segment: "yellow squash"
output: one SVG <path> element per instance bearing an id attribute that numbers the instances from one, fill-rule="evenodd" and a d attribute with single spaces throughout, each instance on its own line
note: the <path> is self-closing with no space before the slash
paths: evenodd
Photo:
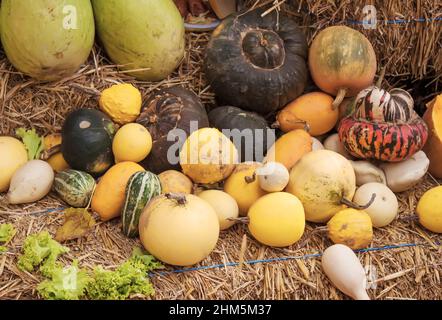
<path id="1" fill-rule="evenodd" d="M 295 165 L 302 156 L 312 151 L 312 146 L 313 142 L 312 138 L 306 131 L 299 129 L 288 132 L 276 141 L 274 145 L 268 150 L 265 162 L 278 162 L 282 164 L 289 170 Z"/>
<path id="2" fill-rule="evenodd" d="M 259 181 L 255 173 L 258 168 L 262 167 L 262 164 L 258 163 L 246 162 L 248 163 L 242 163 L 238 165 L 232 174 L 226 181 L 224 187 L 224 191 L 233 197 L 238 204 L 241 217 L 242 216 L 246 216 L 250 208 L 258 199 L 267 194 L 259 185 Z"/>
<path id="3" fill-rule="evenodd" d="M 130 123 L 125 125 L 118 130 L 113 141 L 113 151 L 116 163 L 127 161 L 140 162 L 148 156 L 152 149 L 152 138 L 148 130 L 142 125 L 134 123 Z"/>
<path id="4" fill-rule="evenodd" d="M 417 208 L 417 212 L 419 219 L 420 224 L 430 231 L 437 233 L 442 233 L 442 186 L 438 186 L 428 191 L 423 195 L 418 204 Z"/>
<path id="5" fill-rule="evenodd" d="M 191 180 L 187 176 L 182 173 L 178 171 L 172 170 L 168 170 L 158 175 L 161 183 L 162 189 L 163 194 L 172 193 L 176 193 L 193 194 L 193 184 Z"/>
<path id="6" fill-rule="evenodd" d="M 109 115 L 112 119 L 115 122 L 122 125 L 135 121 L 140 113 L 142 105 L 142 97 L 140 91 L 131 84 L 118 84 L 107 89 L 102 92 L 99 102 L 100 109 Z"/>
<path id="7" fill-rule="evenodd" d="M 119 217 L 125 201 L 125 193 L 127 184 L 132 175 L 137 172 L 144 171 L 143 167 L 133 162 L 122 162 L 110 168 L 104 176 L 99 181 L 92 199 L 92 210 L 99 214 L 101 220 L 106 221 Z"/>
<path id="8" fill-rule="evenodd" d="M 10 182 L 13 175 L 19 167 L 25 164 L 28 160 L 27 152 L 25 146 L 18 140 L 12 137 L 4 136 L 0 136 L 0 192 L 6 192 L 9 188 Z"/>
<path id="9" fill-rule="evenodd" d="M 351 209 L 345 209 L 337 213 L 327 224 L 329 238 L 336 244 L 343 244 L 354 250 L 365 248 L 369 246 L 372 240 L 373 234 L 373 230 L 371 218 L 366 212 L 349 208 Z"/>
<path id="10" fill-rule="evenodd" d="M 302 204 L 297 197 L 285 192 L 270 193 L 256 201 L 250 209 L 248 214 L 250 221 L 248 226 L 251 233 L 258 241 L 266 245 L 274 247 L 287 247 L 297 242 L 303 235 L 305 228 L 305 216 Z"/>

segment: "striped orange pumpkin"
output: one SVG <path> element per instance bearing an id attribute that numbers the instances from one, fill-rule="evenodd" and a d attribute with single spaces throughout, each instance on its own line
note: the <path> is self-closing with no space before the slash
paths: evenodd
<path id="1" fill-rule="evenodd" d="M 359 119 L 354 116 L 350 116 L 343 119 L 340 124 L 339 131 L 340 138 L 348 152 L 357 158 L 366 159 L 371 159 L 389 162 L 398 162 L 409 158 L 422 149 L 428 138 L 428 129 L 424 121 L 415 113 L 408 122 L 403 123 L 381 122 Z"/>

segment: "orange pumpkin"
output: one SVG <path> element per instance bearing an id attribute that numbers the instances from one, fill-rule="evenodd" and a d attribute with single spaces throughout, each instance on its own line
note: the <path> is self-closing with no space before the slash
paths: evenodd
<path id="1" fill-rule="evenodd" d="M 438 178 L 442 178 L 442 94 L 441 94 L 428 104 L 428 108 L 423 118 L 428 126 L 429 130 L 429 137 L 428 141 L 423 150 L 426 154 L 430 160 L 430 164 L 429 171 L 432 175 Z"/>
<path id="2" fill-rule="evenodd" d="M 334 99 L 330 95 L 320 92 L 313 92 L 304 95 L 298 98 L 283 109 L 278 115 L 277 119 L 280 129 L 284 132 L 289 132 L 296 129 L 302 129 L 306 123 L 309 127 L 309 133 L 313 136 L 319 136 L 328 132 L 336 125 L 339 115 L 339 108 L 333 108 L 332 104 Z"/>
<path id="3" fill-rule="evenodd" d="M 322 90 L 337 97 L 334 103 L 335 108 L 339 106 L 345 96 L 349 97 L 354 96 L 364 89 L 373 84 L 374 79 L 377 68 L 376 56 L 373 47 L 367 38 L 361 32 L 345 26 L 332 26 L 321 31 L 314 40 L 310 48 L 309 57 L 310 70 L 313 79 L 317 86 Z"/>

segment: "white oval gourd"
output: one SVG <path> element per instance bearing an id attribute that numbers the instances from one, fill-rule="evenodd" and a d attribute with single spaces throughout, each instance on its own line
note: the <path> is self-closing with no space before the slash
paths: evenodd
<path id="1" fill-rule="evenodd" d="M 50 192 L 54 179 L 54 172 L 51 166 L 47 162 L 39 160 L 33 160 L 26 163 L 15 172 L 12 178 L 7 198 L 9 204 L 25 204 L 38 201 L 45 197 Z"/>
<path id="2" fill-rule="evenodd" d="M 323 254 L 322 259 L 322 266 L 325 273 L 331 281 L 340 291 L 356 300 L 370 300 L 370 299 L 366 291 L 366 273 L 355 253 L 347 246 L 340 244 L 336 244 L 326 249 Z"/>
<path id="3" fill-rule="evenodd" d="M 380 166 L 384 171 L 386 176 L 387 182 L 388 187 L 394 192 L 403 192 L 409 190 L 415 186 L 426 174 L 429 168 L 430 162 L 428 158 L 424 152 L 420 151 L 414 155 L 410 158 L 404 161 L 395 163 L 385 163 Z"/>
<path id="4" fill-rule="evenodd" d="M 283 191 L 286 187 L 289 181 L 290 176 L 289 172 L 286 167 L 282 164 L 277 162 L 269 162 L 256 170 L 256 174 L 258 177 L 259 185 L 264 191 L 271 192 L 279 192 Z"/>
<path id="5" fill-rule="evenodd" d="M 350 161 L 355 171 L 356 177 L 356 185 L 361 186 L 368 183 L 375 182 L 382 183 L 386 185 L 386 178 L 385 174 L 382 169 L 378 168 L 373 164 L 368 161 Z"/>
<path id="6" fill-rule="evenodd" d="M 353 200 L 356 204 L 363 205 L 370 201 L 372 194 L 376 194 L 376 197 L 374 201 L 368 208 L 363 210 L 370 216 L 374 227 L 380 228 L 389 225 L 397 216 L 399 209 L 398 201 L 396 195 L 385 185 L 381 183 L 369 183 L 363 185 L 357 189 Z"/>
<path id="7" fill-rule="evenodd" d="M 234 219 L 239 217 L 239 209 L 238 205 L 236 201 L 233 197 L 226 193 L 222 191 L 216 190 L 207 190 L 198 194 L 198 197 L 206 201 L 210 204 L 217 214 L 219 219 L 220 226 L 220 230 L 227 230 L 235 224 L 235 221 L 231 221 L 227 219 Z"/>

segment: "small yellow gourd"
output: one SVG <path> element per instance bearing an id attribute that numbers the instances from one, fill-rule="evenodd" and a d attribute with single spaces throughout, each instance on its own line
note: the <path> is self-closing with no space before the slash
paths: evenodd
<path id="1" fill-rule="evenodd" d="M 329 238 L 336 244 L 344 244 L 354 250 L 368 247 L 372 241 L 373 233 L 372 222 L 370 217 L 366 212 L 350 208 L 351 209 L 345 209 L 339 212 L 332 218 L 330 220 L 327 225 Z"/>
<path id="2" fill-rule="evenodd" d="M 8 190 L 12 177 L 18 168 L 25 164 L 28 160 L 27 152 L 25 147 L 22 142 L 12 137 L 4 136 L 0 136 L 0 193 Z"/>
<path id="3" fill-rule="evenodd" d="M 117 84 L 103 91 L 100 98 L 99 103 L 100 109 L 109 115 L 113 121 L 121 125 L 123 125 L 135 121 L 140 114 L 142 103 L 142 97 L 140 91 L 131 84 Z"/>
<path id="4" fill-rule="evenodd" d="M 238 165 L 230 177 L 226 181 L 224 187 L 224 191 L 233 197 L 238 204 L 241 217 L 242 216 L 246 216 L 250 208 L 258 199 L 267 194 L 260 186 L 257 177 L 255 173 L 258 168 L 262 167 L 262 163 L 246 162 Z"/>
<path id="5" fill-rule="evenodd" d="M 256 240 L 266 245 L 274 247 L 287 247 L 297 242 L 303 235 L 305 228 L 305 216 L 302 204 L 298 198 L 288 193 L 282 192 L 267 194 L 255 202 L 250 209 L 248 215 L 250 221 L 248 226 L 251 233 Z"/>
<path id="6" fill-rule="evenodd" d="M 172 170 L 168 170 L 158 175 L 161 183 L 162 189 L 163 194 L 171 193 L 175 193 L 192 194 L 193 190 L 193 184 L 191 180 L 187 176 L 182 173 L 178 171 Z"/>
<path id="7" fill-rule="evenodd" d="M 134 123 L 130 123 L 125 125 L 117 131 L 113 141 L 113 151 L 116 163 L 127 161 L 140 162 L 148 156 L 152 149 L 152 138 L 148 130 L 142 125 Z"/>

